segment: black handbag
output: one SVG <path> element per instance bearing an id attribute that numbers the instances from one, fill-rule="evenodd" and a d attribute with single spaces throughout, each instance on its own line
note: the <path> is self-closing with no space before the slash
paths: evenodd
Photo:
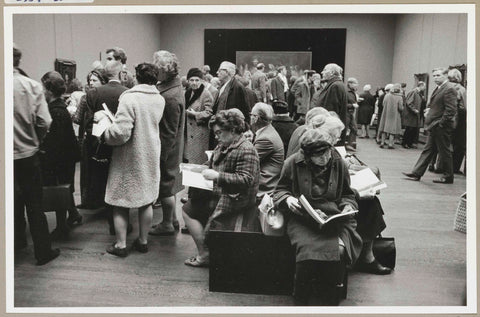
<path id="1" fill-rule="evenodd" d="M 47 186 L 43 186 L 43 192 L 42 203 L 43 211 L 47 212 L 48 211 L 53 211 L 66 210 L 70 207 L 71 201 L 71 195 L 70 184 L 59 184 L 61 185 Z"/>
<path id="2" fill-rule="evenodd" d="M 393 269 L 395 268 L 396 258 L 396 254 L 395 239 L 392 237 L 383 237 L 380 235 L 373 241 L 373 253 L 378 262 L 384 266 Z"/>

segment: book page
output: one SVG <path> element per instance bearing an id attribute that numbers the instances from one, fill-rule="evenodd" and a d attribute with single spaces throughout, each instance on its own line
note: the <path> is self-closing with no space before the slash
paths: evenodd
<path id="1" fill-rule="evenodd" d="M 213 181 L 205 179 L 201 173 L 204 169 L 208 169 L 208 166 L 204 165 L 194 164 L 189 164 L 181 163 L 180 166 L 180 170 L 182 174 L 182 185 L 192 187 L 203 189 L 211 191 L 213 190 Z"/>
<path id="2" fill-rule="evenodd" d="M 378 190 L 388 187 L 385 183 L 379 180 L 370 168 L 366 168 L 356 172 L 355 174 L 351 175 L 351 183 L 350 187 L 360 192 L 371 190 Z"/>

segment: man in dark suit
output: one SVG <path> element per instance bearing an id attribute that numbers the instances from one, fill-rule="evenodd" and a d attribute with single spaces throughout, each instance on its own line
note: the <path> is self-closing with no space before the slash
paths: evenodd
<path id="1" fill-rule="evenodd" d="M 329 111 L 333 111 L 337 113 L 341 121 L 347 126 L 346 118 L 347 116 L 347 91 L 345 86 L 342 81 L 342 75 L 343 69 L 336 64 L 331 63 L 325 66 L 322 72 L 322 79 L 326 81 L 326 85 L 317 98 L 313 102 L 312 107 L 323 107 Z M 346 129 L 342 130 L 341 140 L 337 143 L 342 146 L 345 144 L 346 134 Z"/>
<path id="2" fill-rule="evenodd" d="M 213 107 L 214 114 L 220 112 L 218 111 L 234 108 L 239 109 L 245 117 L 245 121 L 249 123 L 250 117 L 250 109 L 248 105 L 244 86 L 235 78 L 236 68 L 235 64 L 225 61 L 220 64 L 217 75 L 222 85 Z"/>
<path id="3" fill-rule="evenodd" d="M 429 107 L 427 109 L 427 113 L 425 121 L 425 129 L 430 132 L 425 146 L 416 164 L 411 173 L 403 173 L 408 180 L 419 181 L 424 174 L 434 154 L 438 151 L 440 166 L 443 171 L 443 176 L 438 179 L 433 180 L 434 183 L 451 184 L 454 179 L 453 171 L 452 150 L 451 136 L 455 123 L 455 118 L 457 111 L 457 93 L 453 84 L 448 81 L 448 69 L 444 68 L 435 68 L 432 75 L 437 86 L 431 95 Z"/>
<path id="4" fill-rule="evenodd" d="M 403 120 L 405 128 L 402 144 L 404 148 L 413 148 L 414 140 L 420 125 L 420 117 L 421 105 L 423 100 L 421 92 L 425 90 L 425 82 L 420 81 L 417 86 L 417 87 L 407 94 L 406 99 L 406 106 L 403 113 Z"/>
<path id="5" fill-rule="evenodd" d="M 274 116 L 272 121 L 272 125 L 278 133 L 283 142 L 284 148 L 284 154 L 286 158 L 286 156 L 289 142 L 293 132 L 296 130 L 298 126 L 290 116 L 288 111 L 287 104 L 275 103 L 272 107 L 274 112 Z"/>
<path id="6" fill-rule="evenodd" d="M 277 68 L 278 74 L 271 82 L 271 87 L 272 101 L 274 106 L 278 103 L 284 104 L 286 108 L 287 103 L 286 100 L 286 93 L 289 91 L 288 82 L 286 78 L 287 70 L 285 66 L 280 66 Z"/>
<path id="7" fill-rule="evenodd" d="M 239 74 L 235 75 L 236 79 L 244 86 L 247 102 L 249 109 L 252 109 L 254 105 L 258 102 L 259 102 L 257 95 L 252 89 L 248 88 L 249 81 L 243 77 L 242 78 Z"/>
<path id="8" fill-rule="evenodd" d="M 266 87 L 267 77 L 265 73 L 264 74 L 265 65 L 262 63 L 258 63 L 256 67 L 257 71 L 253 73 L 251 80 L 252 84 L 252 90 L 256 93 L 257 97 L 258 100 L 265 103 L 267 100 L 266 96 L 266 92 L 267 88 Z"/>
<path id="9" fill-rule="evenodd" d="M 259 189 L 257 195 L 259 199 L 265 194 L 271 194 L 275 188 L 279 180 L 284 160 L 284 148 L 282 140 L 278 133 L 272 125 L 272 121 L 274 114 L 272 107 L 270 105 L 263 103 L 258 103 L 252 108 L 251 119 L 251 125 L 255 135 L 253 144 L 257 151 L 260 161 L 260 170 Z"/>
<path id="10" fill-rule="evenodd" d="M 106 184 L 108 176 L 109 162 L 113 148 L 104 144 L 99 144 L 98 139 L 94 136 L 92 136 L 93 116 L 86 122 L 86 137 L 88 157 L 92 158 L 91 163 L 91 171 L 90 176 L 92 179 L 88 184 L 96 184 L 89 189 L 92 193 L 94 204 L 104 204 Z M 120 95 L 128 89 L 122 85 L 119 79 L 119 74 L 122 70 L 122 65 L 120 61 L 112 60 L 105 63 L 105 75 L 108 79 L 108 83 L 102 86 L 88 90 L 86 96 L 87 106 L 89 113 L 93 114 L 104 109 L 102 105 L 105 104 L 113 115 L 117 111 Z M 110 234 L 116 234 L 113 223 L 112 206 L 107 205 L 107 215 L 110 228 Z"/>

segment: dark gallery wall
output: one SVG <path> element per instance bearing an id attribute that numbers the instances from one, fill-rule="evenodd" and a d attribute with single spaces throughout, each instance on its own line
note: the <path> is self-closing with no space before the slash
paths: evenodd
<path id="1" fill-rule="evenodd" d="M 357 77 L 361 84 L 370 83 L 374 86 L 383 85 L 392 80 L 392 71 L 395 25 L 395 16 L 386 14 L 374 15 L 362 14 L 220 14 L 187 14 L 183 15 L 160 15 L 161 27 L 160 36 L 162 40 L 162 47 L 177 54 L 182 64 L 181 74 L 185 75 L 189 68 L 201 65 L 209 58 L 204 54 L 205 29 L 234 29 L 238 30 L 261 29 L 279 30 L 292 29 L 344 29 L 346 33 L 345 52 L 337 52 L 336 43 L 332 42 L 323 45 L 320 54 L 340 54 L 334 58 L 342 60 L 340 56 L 344 55 L 345 71 L 345 77 Z M 316 36 L 309 38 L 314 46 L 322 42 L 324 38 Z M 315 64 L 314 70 L 321 71 L 320 66 Z M 210 65 L 216 69 L 219 65 Z M 254 36 L 250 41 L 255 41 Z M 278 43 L 282 45 L 289 43 Z"/>
<path id="2" fill-rule="evenodd" d="M 345 66 L 345 53 L 346 33 L 346 29 L 206 29 L 205 34 L 204 49 L 205 63 L 211 66 L 213 72 L 217 70 L 217 66 L 224 60 L 235 62 L 237 51 L 282 51 L 287 52 L 296 51 L 311 52 L 311 69 L 321 70 L 327 63 L 336 63 L 344 68 Z"/>

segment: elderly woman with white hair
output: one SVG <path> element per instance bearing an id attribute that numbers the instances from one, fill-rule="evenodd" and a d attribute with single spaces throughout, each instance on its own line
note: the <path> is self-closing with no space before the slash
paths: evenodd
<path id="1" fill-rule="evenodd" d="M 371 85 L 367 84 L 363 87 L 363 93 L 360 94 L 360 99 L 358 111 L 358 122 L 361 126 L 361 134 L 360 138 L 368 138 L 370 137 L 368 132 L 370 127 L 370 123 L 372 116 L 374 112 L 375 104 L 375 97 L 370 93 Z"/>
<path id="2" fill-rule="evenodd" d="M 176 195 L 183 188 L 178 167 L 182 160 L 184 145 L 185 103 L 185 99 L 181 81 L 178 75 L 179 69 L 179 64 L 176 55 L 167 51 L 156 51 L 153 57 L 154 63 L 159 69 L 157 89 L 165 100 L 165 107 L 162 119 L 160 123 L 161 152 L 160 157 L 161 178 L 160 182 L 159 199 L 161 202 L 163 215 L 162 222 L 156 225 L 149 233 L 153 235 L 173 235 L 178 227 L 178 222 L 175 215 Z"/>
<path id="3" fill-rule="evenodd" d="M 296 271 L 294 285 L 294 299 L 296 305 L 338 305 L 339 298 L 345 271 L 345 266 L 355 262 L 362 248 L 362 240 L 355 230 L 356 222 L 354 216 L 347 216 L 330 223 L 320 226 L 301 206 L 298 199 L 303 194 L 313 207 L 326 215 L 338 214 L 359 208 L 354 193 L 350 186 L 350 178 L 348 170 L 341 156 L 333 147 L 335 141 L 327 130 L 321 129 L 309 129 L 301 138 L 301 150 L 286 159 L 277 187 L 274 193 L 274 201 L 277 209 L 286 215 L 287 233 L 296 251 Z"/>
<path id="4" fill-rule="evenodd" d="M 300 143 L 299 141 L 302 135 L 306 132 L 307 128 L 310 123 L 312 119 L 318 115 L 329 116 L 329 111 L 322 107 L 316 107 L 311 109 L 306 113 L 305 118 L 305 124 L 299 126 L 292 134 L 289 143 L 286 158 L 293 154 L 297 152 L 300 148 Z"/>

